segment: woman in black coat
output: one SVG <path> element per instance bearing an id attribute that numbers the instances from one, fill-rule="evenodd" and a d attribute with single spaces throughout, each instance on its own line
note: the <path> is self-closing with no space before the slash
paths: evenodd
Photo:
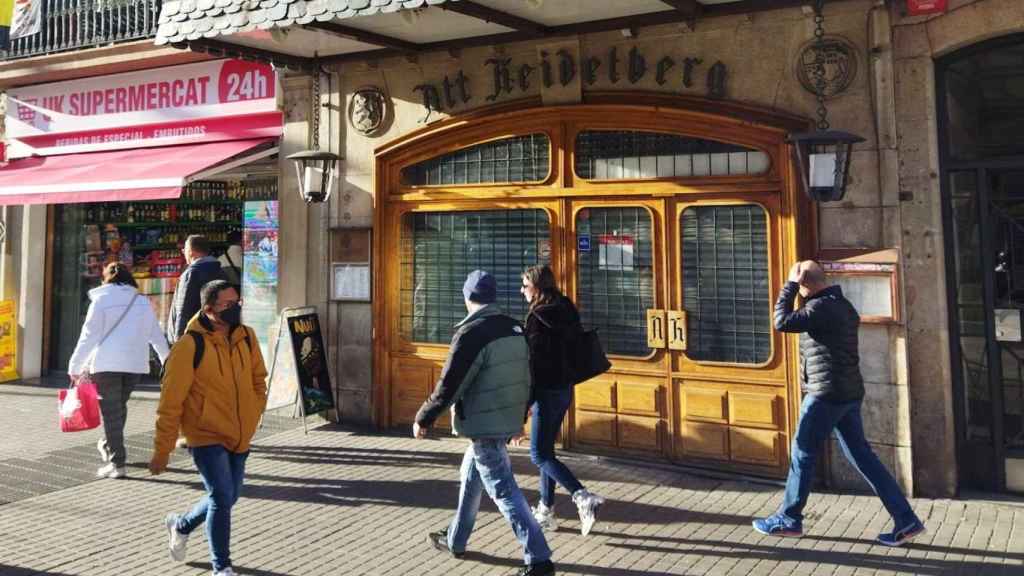
<path id="1" fill-rule="evenodd" d="M 569 344 L 582 329 L 578 312 L 571 300 L 563 295 L 556 286 L 553 271 L 547 265 L 538 265 L 527 269 L 522 275 L 521 291 L 530 306 L 526 320 L 526 333 L 529 345 L 532 388 L 530 445 L 532 461 L 539 467 L 541 501 L 534 509 L 534 516 L 545 531 L 555 531 L 554 494 L 556 482 L 568 491 L 577 507 L 581 523 L 581 533 L 587 536 L 596 520 L 596 514 L 605 499 L 586 490 L 572 472 L 555 457 L 554 444 L 566 413 L 572 401 L 573 387 L 570 370 Z"/>

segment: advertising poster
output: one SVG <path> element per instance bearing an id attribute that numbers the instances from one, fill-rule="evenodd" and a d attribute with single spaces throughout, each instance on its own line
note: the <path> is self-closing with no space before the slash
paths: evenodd
<path id="1" fill-rule="evenodd" d="M 325 411 L 334 407 L 333 392 L 327 364 L 327 358 L 317 313 L 313 313 L 294 316 L 287 318 L 288 330 L 294 353 L 295 369 L 298 378 L 305 415 L 309 415 Z"/>
<path id="2" fill-rule="evenodd" d="M 242 281 L 243 317 L 246 324 L 253 328 L 259 340 L 264 359 L 270 361 L 270 353 L 276 343 L 277 331 L 278 239 L 278 201 L 251 201 L 244 204 L 243 213 L 243 244 Z"/>
<path id="3" fill-rule="evenodd" d="M 0 304 L 0 382 L 6 382 L 18 379 L 16 347 L 17 336 L 16 331 L 17 325 L 15 315 L 15 302 L 11 300 L 2 300 Z"/>

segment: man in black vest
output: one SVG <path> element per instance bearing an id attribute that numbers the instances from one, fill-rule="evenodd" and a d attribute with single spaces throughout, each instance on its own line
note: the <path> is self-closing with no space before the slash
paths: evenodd
<path id="1" fill-rule="evenodd" d="M 864 386 L 859 366 L 858 335 L 859 315 L 838 286 L 829 285 L 823 269 L 816 261 L 795 263 L 775 305 L 774 324 L 778 331 L 800 334 L 801 384 L 804 396 L 795 437 L 792 445 L 791 464 L 782 504 L 778 512 L 770 517 L 753 521 L 754 530 L 767 535 L 802 537 L 802 513 L 809 495 L 818 455 L 834 429 L 845 456 L 859 471 L 882 501 L 894 522 L 894 531 L 879 534 L 876 542 L 889 546 L 900 546 L 926 531 L 896 482 L 876 456 L 865 438 L 861 416 Z M 794 301 L 799 292 L 805 303 L 800 309 L 794 311 Z"/>

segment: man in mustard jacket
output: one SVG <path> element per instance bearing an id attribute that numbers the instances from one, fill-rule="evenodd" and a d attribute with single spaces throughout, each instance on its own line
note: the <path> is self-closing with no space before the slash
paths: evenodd
<path id="1" fill-rule="evenodd" d="M 172 559 L 184 562 L 188 535 L 204 522 L 215 576 L 234 576 L 230 554 L 230 532 L 231 510 L 240 495 L 251 440 L 266 404 L 267 394 L 267 373 L 253 329 L 241 324 L 241 306 L 237 290 L 224 280 L 215 280 L 205 285 L 201 292 L 201 309 L 188 324 L 186 335 L 175 343 L 166 362 L 157 417 L 154 453 L 149 467 L 152 474 L 157 475 L 165 471 L 180 426 L 208 494 L 185 515 L 169 514 L 165 519 Z"/>

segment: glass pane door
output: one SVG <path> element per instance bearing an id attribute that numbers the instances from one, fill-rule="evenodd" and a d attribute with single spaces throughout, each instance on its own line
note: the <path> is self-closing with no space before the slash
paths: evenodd
<path id="1" fill-rule="evenodd" d="M 576 297 L 582 320 L 586 327 L 599 329 L 607 354 L 642 358 L 651 355 L 646 336 L 646 310 L 655 308 L 654 226 L 653 213 L 644 207 L 630 206 L 586 207 L 575 212 L 576 279 L 577 283 Z"/>
<path id="2" fill-rule="evenodd" d="M 596 330 L 613 366 L 609 372 L 575 387 L 575 403 L 570 422 L 570 443 L 589 449 L 610 450 L 648 456 L 666 457 L 669 450 L 666 355 L 664 349 L 650 346 L 649 318 L 663 311 L 665 279 L 663 231 L 665 227 L 664 204 L 661 200 L 591 200 L 572 202 L 566 215 L 568 232 L 566 251 L 567 293 L 576 301 L 584 327 Z"/>

